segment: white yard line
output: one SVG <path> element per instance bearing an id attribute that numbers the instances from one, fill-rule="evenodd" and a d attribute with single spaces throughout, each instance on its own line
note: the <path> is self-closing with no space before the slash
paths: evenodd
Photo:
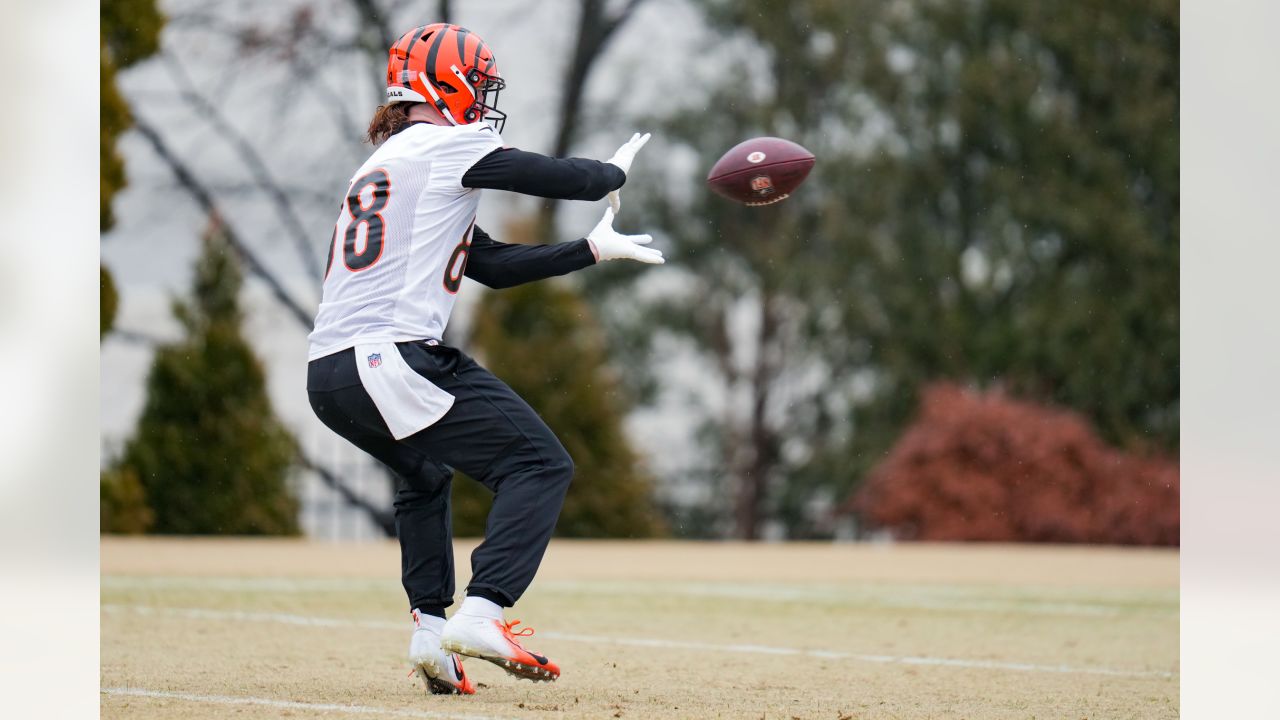
<path id="1" fill-rule="evenodd" d="M 1123 595 L 1104 602 L 1062 600 L 1061 591 L 1036 588 L 1000 588 L 1011 595 L 992 597 L 989 589 L 947 589 L 870 585 L 858 589 L 824 585 L 766 585 L 750 583 L 640 583 L 609 581 L 544 581 L 539 584 L 539 592 L 581 595 L 654 595 L 719 598 L 732 601 L 817 603 L 844 607 L 879 608 L 935 611 L 1094 617 L 1111 617 L 1133 612 L 1136 604 L 1144 612 L 1177 613 L 1177 591 Z M 399 585 L 393 580 L 310 578 L 159 577 L 103 576 L 103 588 L 122 590 L 159 589 L 183 589 L 225 592 L 263 592 L 292 593 L 381 591 Z M 1052 592 L 1058 596 L 1052 599 L 1036 597 L 1033 592 Z"/>
<path id="2" fill-rule="evenodd" d="M 391 578 L 384 579 L 362 578 L 305 578 L 267 577 L 103 575 L 101 579 L 102 588 L 132 590 L 170 589 L 227 592 L 264 592 L 287 593 L 341 592 L 378 592 L 390 587 L 400 587 L 398 580 Z"/>
<path id="3" fill-rule="evenodd" d="M 502 720 L 493 716 L 462 713 L 450 713 L 422 710 L 387 708 L 369 706 L 303 702 L 254 697 L 199 694 L 124 687 L 101 688 L 101 694 L 112 696 L 139 697 L 154 699 L 163 699 L 220 705 L 239 706 L 248 705 L 282 709 L 291 709 L 315 712 L 333 712 L 357 715 L 374 715 L 443 720 Z"/>
<path id="4" fill-rule="evenodd" d="M 144 615 L 157 615 L 198 620 L 261 622 L 318 627 L 335 627 L 409 631 L 413 626 L 407 615 L 404 622 L 330 618 L 298 615 L 289 613 L 229 611 L 209 609 L 103 604 L 100 609 L 109 612 L 120 612 Z"/>
<path id="5" fill-rule="evenodd" d="M 1049 665 L 974 659 L 866 654 L 841 651 L 765 645 L 708 643 L 652 638 L 636 638 L 541 632 L 540 636 L 549 639 L 571 642 L 666 649 L 680 649 L 713 652 L 797 656 L 871 663 L 934 666 L 1047 673 L 1101 675 L 1110 676 L 1172 678 L 1178 676 L 1175 672 L 1148 670 L 1130 670 L 1091 666 Z M 409 621 L 398 623 L 382 621 L 312 617 L 285 613 L 229 611 L 195 608 L 181 608 L 104 604 L 102 611 L 177 617 L 190 619 L 277 623 L 295 625 L 408 631 Z"/>
<path id="6" fill-rule="evenodd" d="M 988 612 L 1004 614 L 1058 615 L 1096 617 L 1115 616 L 1127 611 L 1125 598 L 1114 603 L 1100 602 L 1050 600 L 1029 595 L 1023 590 L 1006 587 L 1007 597 L 990 597 L 990 590 L 954 589 L 869 585 L 856 588 L 848 588 L 825 585 L 765 585 L 753 583 L 664 583 L 660 584 L 620 582 L 547 581 L 539 584 L 539 592 L 605 595 L 669 595 L 723 599 L 832 605 L 846 607 L 928 610 L 951 612 Z M 1155 610 L 1167 612 L 1177 611 L 1175 607 L 1166 605 Z"/>

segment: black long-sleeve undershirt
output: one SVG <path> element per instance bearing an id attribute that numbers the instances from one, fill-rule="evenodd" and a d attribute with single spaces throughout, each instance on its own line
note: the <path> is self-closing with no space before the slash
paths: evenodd
<path id="1" fill-rule="evenodd" d="M 474 229 L 465 269 L 465 275 L 491 288 L 499 289 L 569 273 L 595 263 L 595 257 L 586 239 L 550 245 L 528 245 L 503 243 L 493 239 L 477 225 Z"/>
<path id="2" fill-rule="evenodd" d="M 463 175 L 461 184 L 468 188 L 502 190 L 552 199 L 563 199 L 596 201 L 625 184 L 626 174 L 615 165 L 594 160 L 578 158 L 556 158 L 513 148 L 504 148 L 493 151 L 479 160 Z"/>
<path id="3" fill-rule="evenodd" d="M 598 200 L 625 184 L 626 174 L 615 165 L 583 158 L 556 158 L 512 148 L 503 148 L 494 151 L 477 161 L 463 176 L 461 185 L 468 188 L 502 190 L 552 199 Z M 569 273 L 597 262 L 588 241 L 584 239 L 551 245 L 533 245 L 511 244 L 496 241 L 479 227 L 474 227 L 464 275 L 492 288 L 504 288 Z"/>

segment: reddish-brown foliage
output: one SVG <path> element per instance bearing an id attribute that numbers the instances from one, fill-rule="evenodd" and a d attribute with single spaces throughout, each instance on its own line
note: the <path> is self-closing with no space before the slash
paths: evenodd
<path id="1" fill-rule="evenodd" d="M 873 526 L 888 528 L 899 538 L 935 541 L 1016 541 L 1153 545 L 1179 545 L 1179 471 L 1176 459 L 1144 457 L 1117 451 L 1103 443 L 1079 414 L 1014 400 L 997 392 L 983 394 L 948 384 L 935 384 L 924 391 L 920 414 L 848 505 Z"/>

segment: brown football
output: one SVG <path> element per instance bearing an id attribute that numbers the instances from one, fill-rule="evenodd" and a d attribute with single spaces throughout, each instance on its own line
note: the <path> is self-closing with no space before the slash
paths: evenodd
<path id="1" fill-rule="evenodd" d="M 814 166 L 815 156 L 799 144 L 777 137 L 760 137 L 745 141 L 728 150 L 714 165 L 707 177 L 707 184 L 717 193 L 732 200 L 751 206 L 767 205 L 783 200 L 802 183 Z"/>

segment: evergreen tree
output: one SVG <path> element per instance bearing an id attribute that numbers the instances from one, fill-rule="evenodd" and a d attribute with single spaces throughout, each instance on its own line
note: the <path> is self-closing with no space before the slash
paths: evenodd
<path id="1" fill-rule="evenodd" d="M 639 316 L 638 336 L 660 325 L 706 356 L 705 366 L 741 403 L 708 423 L 734 498 L 734 533 L 753 538 L 764 518 L 782 519 L 792 536 L 821 532 L 805 514 L 815 498 L 841 496 L 885 453 L 910 415 L 922 384 L 941 377 L 979 386 L 1001 385 L 1026 398 L 1082 410 L 1107 440 L 1127 448 L 1177 449 L 1178 432 L 1178 15 L 1176 2 L 1118 3 L 1095 0 L 1053 6 L 1016 0 L 936 1 L 815 0 L 751 3 L 705 0 L 704 9 L 718 31 L 755 43 L 744 58 L 720 58 L 725 71 L 706 106 L 667 116 L 660 138 L 675 145 L 671 155 L 696 157 L 694 176 L 663 178 L 648 188 L 650 215 L 671 242 L 672 265 L 690 271 L 681 291 Z M 670 187 L 700 187 L 703 173 L 727 147 L 756 135 L 777 135 L 801 142 L 819 158 L 812 176 L 794 197 L 777 206 L 744 209 L 703 191 L 672 193 Z M 619 276 L 600 276 L 595 288 L 599 306 L 611 307 L 611 293 L 636 294 Z M 754 318 L 750 334 L 732 323 L 746 315 Z M 645 197 L 640 176 L 631 201 Z"/>
<path id="2" fill-rule="evenodd" d="M 154 513 L 148 505 L 145 491 L 135 472 L 130 468 L 116 467 L 102 473 L 100 484 L 100 532 L 108 533 L 138 534 L 147 532 L 154 523 Z"/>
<path id="3" fill-rule="evenodd" d="M 117 138 L 132 124 L 128 108 L 116 85 L 116 71 L 153 54 L 158 48 L 164 20 L 153 0 L 111 0 L 101 5 L 100 47 L 100 231 L 105 232 L 115 224 L 111 200 L 127 183 L 124 162 L 116 147 Z M 154 516 L 147 504 L 144 489 L 134 473 L 109 471 L 102 474 L 100 482 L 101 511 L 101 530 L 105 532 L 145 532 L 151 525 Z M 100 266 L 100 338 L 110 332 L 115 322 L 119 303 L 118 290 L 112 276 L 105 266 Z"/>
<path id="4" fill-rule="evenodd" d="M 116 148 L 116 140 L 132 124 L 128 108 L 115 83 L 117 69 L 129 66 L 155 53 L 158 48 L 164 20 L 153 0 L 111 0 L 101 4 L 100 84 L 100 230 L 105 232 L 115 224 L 111 204 L 114 197 L 127 183 L 123 159 Z M 115 285 L 109 272 L 102 266 L 100 273 L 100 336 L 108 333 L 113 325 L 118 302 Z"/>
<path id="5" fill-rule="evenodd" d="M 119 296 L 112 276 L 104 266 L 100 266 L 100 338 L 109 332 L 113 327 L 118 308 Z"/>
<path id="6" fill-rule="evenodd" d="M 133 474 L 139 480 L 154 516 L 154 532 L 180 534 L 297 534 L 297 503 L 286 487 L 286 477 L 297 454 L 294 440 L 275 416 L 267 395 L 262 366 L 241 334 L 242 313 L 237 302 L 243 276 L 237 260 L 215 220 L 205 237 L 202 255 L 197 264 L 192 299 L 174 302 L 174 313 L 188 334 L 183 341 L 158 348 L 147 381 L 147 400 L 134 437 L 127 444 L 115 474 Z"/>
<path id="7" fill-rule="evenodd" d="M 557 528 L 558 535 L 568 537 L 651 537 L 662 528 L 652 500 L 650 482 L 627 440 L 623 428 L 624 401 L 617 382 L 609 375 L 604 337 L 586 303 L 569 287 L 557 281 L 544 281 L 486 294 L 479 309 L 472 339 L 477 354 L 494 374 L 504 380 L 540 414 L 564 445 L 575 463 L 575 472 Z M 461 478 L 453 484 L 455 532 L 460 535 L 482 535 L 490 499 L 489 492 L 478 483 Z"/>

